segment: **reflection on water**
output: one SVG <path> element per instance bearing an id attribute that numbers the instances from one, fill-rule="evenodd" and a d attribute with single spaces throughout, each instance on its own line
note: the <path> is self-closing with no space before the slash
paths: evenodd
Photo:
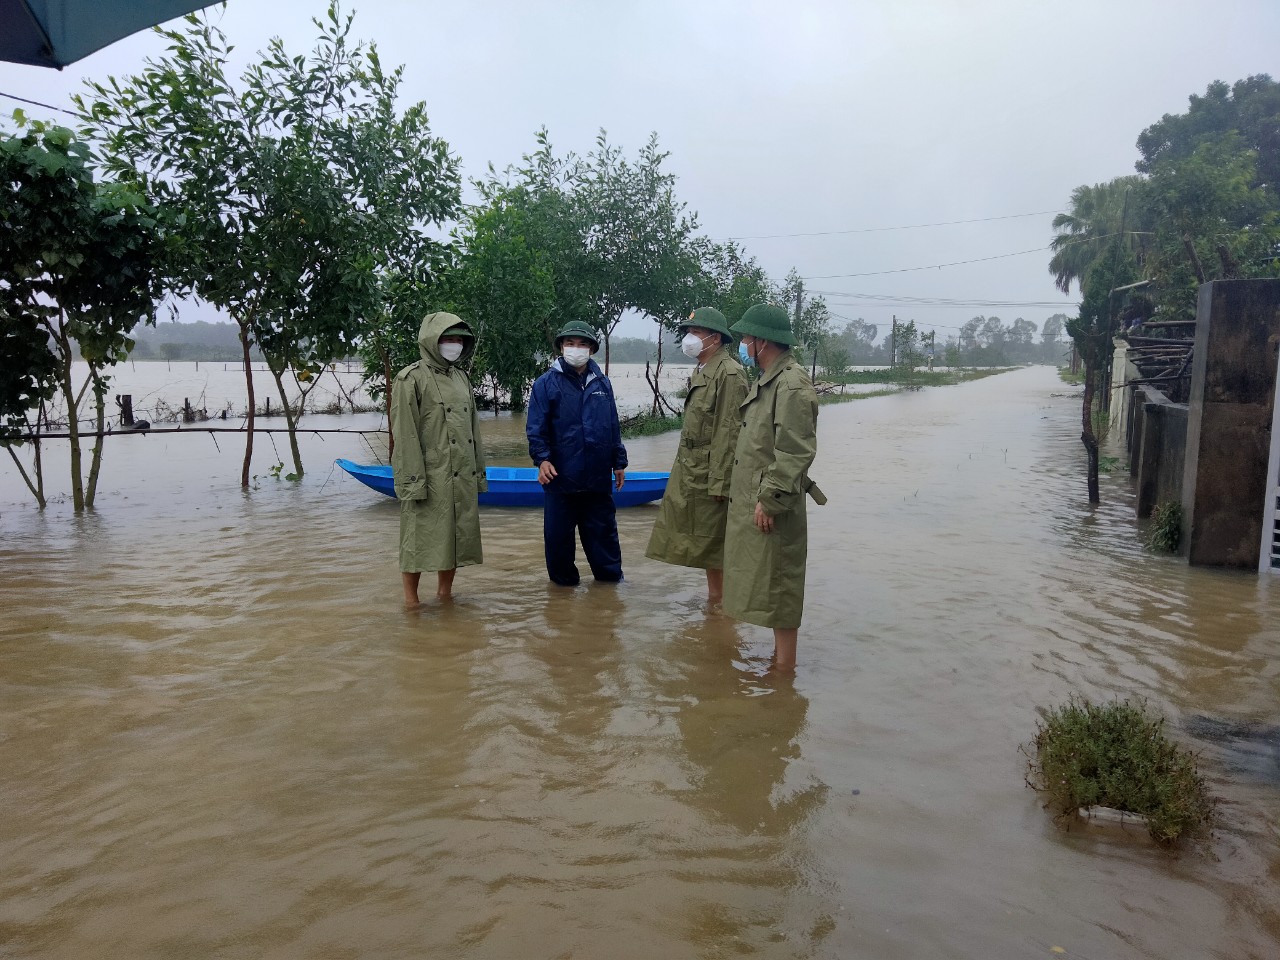
<path id="1" fill-rule="evenodd" d="M 395 562 L 397 506 L 323 466 L 337 456 L 369 461 L 380 451 L 354 436 L 303 436 L 310 472 L 300 485 L 265 479 L 245 495 L 235 488 L 240 454 L 196 437 L 124 438 L 105 464 L 99 512 L 77 519 L 63 503 L 40 515 L 23 504 L 11 474 L 0 474 L 0 864 L 0 956 L 21 958 L 168 957 L 1023 957 L 1027 956 L 1269 958 L 1280 952 L 1280 838 L 1273 829 L 1280 789 L 1270 767 L 1280 689 L 1280 634 L 1271 579 L 1196 569 L 1140 550 L 1125 476 L 1105 477 L 1102 508 L 1084 505 L 1077 403 L 1047 370 L 1030 369 L 970 384 L 823 408 L 815 476 L 832 503 L 812 510 L 809 595 L 795 682 L 765 680 L 770 632 L 705 614 L 701 573 L 644 560 L 653 507 L 619 512 L 628 581 L 563 590 L 545 583 L 538 512 L 483 510 L 486 564 L 459 571 L 456 603 L 402 611 Z M 1054 827 L 1023 782 L 1017 746 L 1033 734 L 1037 709 L 1074 693 L 1148 698 L 1202 754 L 1223 818 L 1209 853 L 1171 857 L 1147 845 Z M 509 415 L 482 422 L 493 462 L 523 462 L 522 425 Z M 675 434 L 629 444 L 636 470 L 669 466 Z"/>

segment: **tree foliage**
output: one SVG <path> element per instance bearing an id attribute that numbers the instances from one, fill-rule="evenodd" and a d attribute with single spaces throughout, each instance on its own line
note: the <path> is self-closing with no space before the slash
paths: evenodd
<path id="1" fill-rule="evenodd" d="M 5 198 L 0 218 L 0 316 L 5 321 L 0 364 L 6 371 L 0 380 L 4 432 L 0 440 L 9 449 L 36 501 L 44 507 L 43 480 L 37 448 L 33 477 L 23 467 L 12 448 L 29 429 L 29 409 L 61 392 L 71 445 L 71 485 L 74 510 L 93 507 L 101 458 L 109 368 L 125 358 L 133 342 L 128 334 L 140 322 L 152 322 L 163 291 L 157 261 L 164 234 L 156 212 L 138 192 L 115 182 L 95 182 L 86 146 L 67 129 L 34 122 L 26 134 L 0 139 L 0 178 Z M 85 403 L 90 394 L 96 435 L 88 475 L 84 476 L 80 437 Z M 72 382 L 76 347 L 89 370 L 82 385 Z"/>
<path id="2" fill-rule="evenodd" d="M 288 421 L 296 471 L 302 473 L 293 412 L 285 401 L 283 380 L 288 373 L 307 379 L 330 360 L 350 352 L 368 324 L 388 315 L 381 298 L 396 286 L 384 280 L 392 272 L 411 274 L 436 259 L 422 227 L 452 217 L 460 200 L 457 164 L 442 140 L 431 137 L 421 103 L 399 115 L 394 107 L 401 72 L 384 73 L 374 47 L 350 42 L 351 17 L 343 17 L 335 1 L 315 24 L 320 34 L 310 56 L 290 56 L 277 38 L 235 85 L 226 75 L 231 47 L 222 33 L 199 16 L 188 16 L 180 28 L 161 31 L 170 47 L 137 76 L 90 85 L 92 96 L 77 101 L 88 130 L 114 175 L 143 185 L 177 215 L 177 245 L 169 267 L 175 287 L 220 307 L 238 323 L 245 361 L 250 427 L 241 479 L 248 486 L 255 402 L 248 360 L 250 346 L 257 343 L 273 372 Z"/>
<path id="3" fill-rule="evenodd" d="M 1209 85 L 1204 96 L 1191 96 L 1187 113 L 1166 116 L 1139 134 L 1137 174 L 1073 190 L 1069 210 L 1055 218 L 1050 271 L 1064 293 L 1076 282 L 1083 297 L 1079 315 L 1065 323 L 1087 370 L 1082 437 L 1089 455 L 1089 495 L 1097 502 L 1096 441 L 1092 429 L 1094 396 L 1106 397 L 1099 375 L 1107 369 L 1116 320 L 1121 311 L 1135 318 L 1194 319 L 1199 284 L 1216 279 L 1280 276 L 1280 85 L 1264 74 L 1229 85 L 1220 81 Z M 1141 292 L 1124 289 L 1142 280 Z"/>

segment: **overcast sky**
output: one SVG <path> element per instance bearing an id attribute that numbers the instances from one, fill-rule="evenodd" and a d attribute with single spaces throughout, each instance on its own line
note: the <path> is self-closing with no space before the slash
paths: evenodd
<path id="1" fill-rule="evenodd" d="M 811 290 L 826 292 L 837 319 L 860 317 L 885 327 L 894 314 L 944 338 L 975 314 L 1036 322 L 1076 306 L 1054 288 L 1046 267 L 1053 212 L 1063 209 L 1073 187 L 1133 172 L 1138 133 L 1166 113 L 1178 113 L 1212 81 L 1280 73 L 1280 3 L 1275 0 L 1077 0 L 1068 3 L 1019 0 L 846 0 L 842 2 L 622 2 L 348 0 L 357 37 L 376 42 L 384 64 L 405 64 L 404 103 L 425 100 L 435 133 L 447 139 L 469 177 L 519 159 L 545 124 L 558 150 L 588 151 L 600 127 L 632 154 L 656 130 L 685 201 L 698 212 L 705 235 L 741 241 L 775 279 L 795 265 Z M 61 71 L 0 63 L 0 92 L 60 106 L 90 78 L 130 74 L 163 46 L 148 32 L 125 40 Z M 310 50 L 324 0 L 233 0 L 208 12 L 246 58 L 279 34 L 292 54 Z M 652 324 L 628 319 L 619 333 L 649 337 Z M 978 301 L 965 307 L 915 303 L 910 298 Z M 0 97 L 3 115 L 20 105 L 33 116 L 55 116 Z M 987 222 L 887 230 L 963 219 Z M 192 308 L 183 318 L 212 317 Z"/>

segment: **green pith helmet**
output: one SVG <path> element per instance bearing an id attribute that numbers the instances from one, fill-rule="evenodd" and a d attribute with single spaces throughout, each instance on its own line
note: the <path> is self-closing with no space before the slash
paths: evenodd
<path id="1" fill-rule="evenodd" d="M 713 307 L 700 307 L 690 313 L 687 319 L 678 325 L 678 332 L 685 332 L 691 327 L 697 327 L 712 331 L 719 334 L 724 342 L 731 342 L 734 338 L 729 329 L 727 319 L 720 311 Z"/>
<path id="2" fill-rule="evenodd" d="M 778 306 L 770 304 L 756 304 L 748 309 L 743 315 L 730 329 L 739 336 L 749 335 L 787 346 L 794 346 L 798 342 L 793 333 L 787 312 Z"/>
<path id="3" fill-rule="evenodd" d="M 593 346 L 592 353 L 599 351 L 600 342 L 599 333 L 584 321 L 570 321 L 560 328 L 555 335 L 555 346 L 558 351 L 561 347 L 561 343 L 564 338 L 572 336 L 580 337 L 590 340 Z"/>

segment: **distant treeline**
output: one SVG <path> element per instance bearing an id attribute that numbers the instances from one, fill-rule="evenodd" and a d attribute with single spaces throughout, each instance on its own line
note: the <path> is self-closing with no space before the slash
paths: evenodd
<path id="1" fill-rule="evenodd" d="M 198 321 L 157 323 L 154 327 L 139 326 L 131 334 L 136 342 L 130 357 L 137 360 L 206 361 L 242 361 L 243 354 L 238 325 L 231 323 L 213 323 Z M 256 346 L 251 346 L 250 356 L 253 361 L 262 361 L 262 356 Z"/>
<path id="2" fill-rule="evenodd" d="M 232 323 L 196 322 L 161 322 L 152 327 L 141 325 L 131 333 L 136 343 L 130 355 L 135 360 L 201 361 L 239 362 L 243 358 L 238 326 Z M 614 337 L 611 343 L 611 360 L 618 363 L 643 363 L 657 360 L 657 342 L 642 338 Z M 682 362 L 686 360 L 673 341 L 664 345 L 664 362 Z M 251 359 L 259 363 L 263 357 L 254 345 L 250 352 Z"/>

